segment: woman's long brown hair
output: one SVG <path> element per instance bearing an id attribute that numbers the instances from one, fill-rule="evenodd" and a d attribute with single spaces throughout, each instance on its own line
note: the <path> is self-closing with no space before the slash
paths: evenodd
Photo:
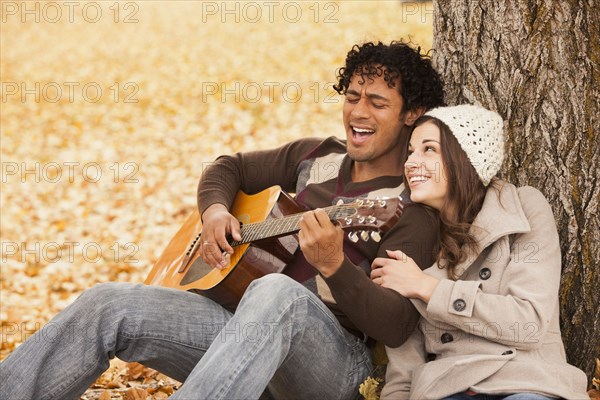
<path id="1" fill-rule="evenodd" d="M 468 251 L 474 249 L 476 242 L 475 238 L 469 233 L 469 228 L 482 207 L 487 190 L 481 181 L 475 169 L 457 140 L 446 125 L 438 119 L 429 116 L 425 116 L 418 119 L 415 123 L 413 129 L 428 122 L 435 124 L 440 129 L 440 140 L 441 154 L 444 164 L 443 173 L 448 182 L 448 192 L 443 205 L 439 213 L 441 225 L 441 242 L 437 260 L 439 268 L 446 268 L 450 279 L 456 280 L 455 267 L 466 259 Z"/>

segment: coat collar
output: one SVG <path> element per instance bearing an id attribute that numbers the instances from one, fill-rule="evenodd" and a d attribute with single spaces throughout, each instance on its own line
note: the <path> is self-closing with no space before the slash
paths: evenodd
<path id="1" fill-rule="evenodd" d="M 511 234 L 529 232 L 531 229 L 522 207 L 516 187 L 513 185 L 504 181 L 498 181 L 497 186 L 488 188 L 481 210 L 476 217 L 470 229 L 470 232 L 476 240 L 477 244 L 476 251 L 470 253 L 465 261 L 456 266 L 455 271 L 459 276 L 468 268 L 487 247 L 502 237 L 507 236 Z"/>

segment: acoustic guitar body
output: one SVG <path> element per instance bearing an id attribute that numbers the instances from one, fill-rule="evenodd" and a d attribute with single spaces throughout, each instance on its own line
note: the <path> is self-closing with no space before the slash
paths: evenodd
<path id="1" fill-rule="evenodd" d="M 198 251 L 186 260 L 186 253 L 197 243 L 202 246 L 202 224 L 198 210 L 194 210 L 160 256 L 145 281 L 149 285 L 156 285 L 190 291 L 206 296 L 232 311 L 236 308 L 243 294 L 252 281 L 270 273 L 280 273 L 292 259 L 299 246 L 296 234 L 260 240 L 235 246 L 233 255 L 227 257 L 228 266 L 220 270 L 212 268 L 202 260 L 202 251 Z M 231 212 L 243 225 L 294 214 L 304 211 L 292 198 L 278 187 L 278 185 L 251 196 L 239 191 L 234 201 Z"/>

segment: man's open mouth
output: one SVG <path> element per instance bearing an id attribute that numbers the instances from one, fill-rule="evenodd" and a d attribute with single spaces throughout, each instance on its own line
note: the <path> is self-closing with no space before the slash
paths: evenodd
<path id="1" fill-rule="evenodd" d="M 375 130 L 367 128 L 363 128 L 355 127 L 351 126 L 353 140 L 358 143 L 361 143 L 367 141 L 375 132 Z"/>

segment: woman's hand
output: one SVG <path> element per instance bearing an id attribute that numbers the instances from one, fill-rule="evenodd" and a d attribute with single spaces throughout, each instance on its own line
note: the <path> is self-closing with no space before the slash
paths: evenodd
<path id="1" fill-rule="evenodd" d="M 399 250 L 393 251 L 387 250 L 387 253 L 390 258 L 377 258 L 373 261 L 372 266 L 371 278 L 373 282 L 383 287 L 392 289 L 404 296 L 408 298 L 416 298 L 428 303 L 431 296 L 438 284 L 439 280 L 424 273 L 411 258 Z"/>
<path id="2" fill-rule="evenodd" d="M 298 236 L 300 247 L 306 260 L 324 276 L 328 277 L 334 274 L 341 266 L 344 260 L 343 243 L 344 234 L 341 228 L 331 222 L 326 212 L 320 209 L 307 212 L 303 215 L 299 225 L 300 229 Z"/>

